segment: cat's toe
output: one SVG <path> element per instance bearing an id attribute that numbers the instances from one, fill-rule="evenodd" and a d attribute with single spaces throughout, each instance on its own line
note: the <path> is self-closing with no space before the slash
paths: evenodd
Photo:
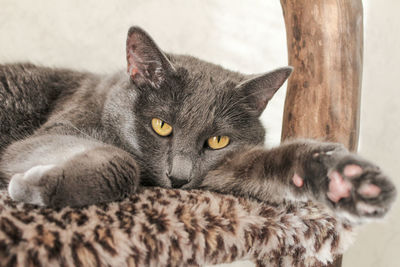
<path id="1" fill-rule="evenodd" d="M 356 207 L 357 211 L 360 216 L 373 217 L 383 217 L 387 212 L 394 201 L 396 196 L 396 190 L 394 184 L 379 170 L 370 170 L 366 169 L 360 176 L 358 176 L 355 182 L 355 190 L 354 194 L 357 199 Z"/>
<path id="2" fill-rule="evenodd" d="M 13 175 L 11 179 L 8 187 L 8 191 L 10 196 L 13 200 L 42 206 L 45 205 L 43 194 L 43 190 L 42 177 L 46 172 L 54 167 L 54 165 L 40 165 L 33 167 L 24 173 L 20 173 Z"/>
<path id="3" fill-rule="evenodd" d="M 337 171 L 332 171 L 332 172 L 328 174 L 329 182 L 329 189 L 327 193 L 327 197 L 333 202 L 336 203 L 340 201 L 341 199 L 350 197 L 350 193 L 352 188 L 352 184 L 347 180 Z"/>
<path id="4" fill-rule="evenodd" d="M 378 197 L 382 190 L 380 187 L 374 184 L 370 183 L 366 183 L 362 185 L 361 185 L 357 192 L 359 194 L 363 197 L 368 199 L 369 198 L 374 198 Z"/>
<path id="5" fill-rule="evenodd" d="M 379 168 L 361 159 L 358 163 L 356 158 L 351 158 L 348 164 L 342 161 L 335 170 L 333 170 L 328 174 L 329 182 L 327 197 L 333 204 L 340 214 L 349 219 L 360 221 L 367 219 L 381 218 L 387 213 L 396 196 L 396 190 L 394 184 L 381 172 Z"/>

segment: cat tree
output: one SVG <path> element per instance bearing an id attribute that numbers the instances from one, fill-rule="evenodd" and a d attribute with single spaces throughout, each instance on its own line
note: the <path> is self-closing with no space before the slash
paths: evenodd
<path id="1" fill-rule="evenodd" d="M 11 201 L 6 192 L 0 192 L 0 266 L 194 266 L 230 262 L 242 259 L 251 259 L 259 266 L 322 266 L 342 253 L 349 244 L 349 237 L 352 233 L 352 226 L 338 220 L 324 207 L 311 203 L 289 203 L 280 206 L 237 197 L 207 192 L 149 188 L 121 202 L 76 209 L 66 208 L 59 210 L 47 209 Z M 354 151 L 357 145 L 362 59 L 362 0 L 311 0 L 307 1 L 281 0 L 286 25 L 289 56 L 289 63 L 295 70 L 289 81 L 285 108 L 282 139 L 297 137 L 308 137 L 341 142 Z M 340 257 L 330 266 L 340 266 Z"/>
<path id="2" fill-rule="evenodd" d="M 363 54 L 363 10 L 361 0 L 311 0 L 307 1 L 281 0 L 286 27 L 289 62 L 295 69 L 288 83 L 282 132 L 282 140 L 298 137 L 320 139 L 344 143 L 349 150 L 353 151 L 357 149 L 359 129 L 359 116 L 362 72 Z M 341 266 L 341 257 L 339 257 L 332 266 Z"/>

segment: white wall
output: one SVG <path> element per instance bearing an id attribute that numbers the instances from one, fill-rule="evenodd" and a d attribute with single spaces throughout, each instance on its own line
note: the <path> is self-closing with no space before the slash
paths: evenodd
<path id="1" fill-rule="evenodd" d="M 30 61 L 52 66 L 61 66 L 100 72 L 111 71 L 125 67 L 125 41 L 127 29 L 131 25 L 139 25 L 147 30 L 164 50 L 177 53 L 188 53 L 223 65 L 229 68 L 249 73 L 263 72 L 286 64 L 287 60 L 285 30 L 279 0 L 204 0 L 200 1 L 176 0 L 121 0 L 117 1 L 95 0 L 64 0 L 60 1 L 0 0 L 0 62 L 13 61 Z M 361 134 L 361 153 L 372 160 L 377 161 L 393 178 L 400 170 L 395 152 L 400 150 L 399 140 L 396 138 L 400 128 L 399 122 L 400 112 L 397 88 L 397 64 L 400 60 L 398 49 L 400 48 L 398 30 L 400 19 L 397 15 L 400 5 L 397 0 L 378 0 L 366 4 L 365 68 L 362 103 Z M 390 218 L 385 224 L 376 224 L 365 228 L 355 245 L 344 257 L 344 266 L 396 266 L 392 263 L 400 246 L 398 205 Z M 270 130 L 267 142 L 275 145 L 279 140 L 283 105 L 284 91 L 282 88 L 263 115 L 263 120 Z M 387 244 L 392 248 L 384 248 Z"/>
<path id="2" fill-rule="evenodd" d="M 400 164 L 398 154 L 400 150 L 400 87 L 399 83 L 400 75 L 400 18 L 399 14 L 400 6 L 400 0 L 381 0 L 379 1 L 364 1 L 365 20 L 364 65 L 361 114 L 361 128 L 360 153 L 367 158 L 379 164 L 386 173 L 394 179 L 399 190 L 400 187 Z M 390 267 L 400 266 L 398 259 L 400 251 L 400 210 L 399 201 L 397 201 L 391 214 L 385 222 L 366 226 L 359 235 L 353 247 L 345 254 L 343 266 L 348 267 L 356 266 L 373 267 L 379 266 Z"/>

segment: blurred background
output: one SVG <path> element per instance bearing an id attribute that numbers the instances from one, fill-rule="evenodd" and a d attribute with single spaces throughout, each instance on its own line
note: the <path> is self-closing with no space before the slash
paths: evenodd
<path id="1" fill-rule="evenodd" d="M 59 66 L 102 73 L 125 69 L 125 41 L 127 30 L 131 25 L 139 25 L 149 32 L 162 49 L 169 52 L 194 55 L 200 58 L 220 64 L 230 69 L 248 73 L 261 73 L 287 64 L 286 38 L 283 18 L 279 0 L 204 0 L 200 1 L 174 0 L 148 0 L 144 1 L 132 0 L 107 1 L 103 0 L 62 0 L 58 1 L 46 0 L 37 1 L 23 0 L 0 0 L 0 62 L 28 61 L 49 66 Z M 400 180 L 397 176 L 400 171 L 399 157 L 400 149 L 400 94 L 398 62 L 400 62 L 400 18 L 397 13 L 400 8 L 400 1 L 394 0 L 364 1 L 364 22 L 365 34 L 364 67 L 361 112 L 361 130 L 359 152 L 367 158 L 379 164 L 396 182 L 400 189 Z M 343 266 L 398 266 L 397 259 L 400 248 L 400 204 L 396 204 L 388 219 L 383 222 L 371 224 L 361 229 L 354 245 L 344 256 Z M 267 145 L 275 145 L 279 143 L 285 91 L 283 87 L 274 98 L 262 116 L 263 121 L 268 130 Z M 239 262 L 230 266 L 254 266 L 247 262 Z"/>

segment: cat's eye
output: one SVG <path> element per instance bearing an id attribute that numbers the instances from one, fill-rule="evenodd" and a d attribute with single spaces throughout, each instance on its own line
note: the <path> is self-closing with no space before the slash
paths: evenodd
<path id="1" fill-rule="evenodd" d="M 228 145 L 230 140 L 228 136 L 216 136 L 209 138 L 207 141 L 207 143 L 210 148 L 215 150 L 224 148 L 225 147 Z"/>
<path id="2" fill-rule="evenodd" d="M 153 130 L 159 135 L 162 136 L 167 136 L 171 134 L 172 130 L 172 126 L 171 126 L 162 120 L 157 118 L 153 118 L 151 123 L 152 125 Z"/>

